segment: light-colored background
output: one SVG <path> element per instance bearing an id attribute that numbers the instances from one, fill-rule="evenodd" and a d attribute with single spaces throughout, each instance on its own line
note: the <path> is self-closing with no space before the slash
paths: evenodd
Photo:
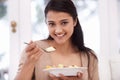
<path id="1" fill-rule="evenodd" d="M 31 40 L 40 40 L 45 38 L 48 36 L 48 32 L 46 24 L 44 22 L 44 15 L 43 11 L 46 4 L 48 0 L 0 0 L 0 76 L 1 74 L 0 80 L 13 80 L 14 77 L 16 73 L 19 59 L 21 53 L 25 46 L 24 42 L 28 42 Z M 100 79 L 103 80 L 120 80 L 120 77 L 116 78 L 115 74 L 120 74 L 120 73 L 117 72 L 119 68 L 120 64 L 120 56 L 119 58 L 120 52 L 120 0 L 73 0 L 77 8 L 80 22 L 81 23 L 84 34 L 85 44 L 86 46 L 92 48 L 96 53 L 99 59 L 100 63 Z M 16 28 L 16 32 L 14 33 L 10 30 L 12 30 L 11 23 L 13 21 L 15 21 L 17 25 Z"/>

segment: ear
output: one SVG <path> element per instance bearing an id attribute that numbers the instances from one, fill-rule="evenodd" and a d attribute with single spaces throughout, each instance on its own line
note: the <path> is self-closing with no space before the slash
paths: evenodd
<path id="1" fill-rule="evenodd" d="M 73 26 L 75 27 L 77 23 L 77 17 L 74 21 Z"/>

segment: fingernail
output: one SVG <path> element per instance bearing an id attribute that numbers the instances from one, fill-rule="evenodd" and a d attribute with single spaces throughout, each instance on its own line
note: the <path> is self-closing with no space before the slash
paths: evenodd
<path id="1" fill-rule="evenodd" d="M 59 74 L 60 77 L 64 75 L 60 74 Z"/>
<path id="2" fill-rule="evenodd" d="M 81 77 L 82 73 L 78 72 L 78 76 Z"/>
<path id="3" fill-rule="evenodd" d="M 32 41 L 31 39 L 30 43 L 34 42 Z"/>
<path id="4" fill-rule="evenodd" d="M 79 77 L 81 75 L 79 71 L 78 73 Z"/>

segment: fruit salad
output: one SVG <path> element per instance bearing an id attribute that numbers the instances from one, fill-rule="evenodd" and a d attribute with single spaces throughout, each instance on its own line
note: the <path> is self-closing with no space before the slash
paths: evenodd
<path id="1" fill-rule="evenodd" d="M 62 64 L 58 64 L 57 66 L 53 65 L 53 66 L 48 65 L 44 68 L 46 69 L 59 68 L 78 68 L 78 66 L 76 65 L 65 66 Z"/>

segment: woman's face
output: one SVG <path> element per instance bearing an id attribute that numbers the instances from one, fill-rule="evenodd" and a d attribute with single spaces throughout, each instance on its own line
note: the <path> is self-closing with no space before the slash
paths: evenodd
<path id="1" fill-rule="evenodd" d="M 74 30 L 74 25 L 75 27 L 76 23 L 73 19 L 68 13 L 62 12 L 53 11 L 49 11 L 46 16 L 46 20 L 48 27 L 50 36 L 59 44 L 62 44 L 66 42 L 66 41 L 70 41 L 71 35 L 72 35 Z"/>

